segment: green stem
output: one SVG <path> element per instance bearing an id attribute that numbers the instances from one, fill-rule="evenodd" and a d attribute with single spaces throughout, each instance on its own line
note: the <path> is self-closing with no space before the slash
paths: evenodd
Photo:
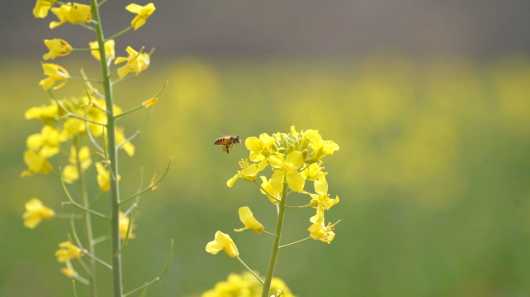
<path id="1" fill-rule="evenodd" d="M 311 207 L 311 205 L 309 204 L 301 206 L 287 206 L 284 208 L 291 209 L 301 209 Z"/>
<path id="2" fill-rule="evenodd" d="M 279 204 L 279 211 L 278 215 L 276 231 L 275 233 L 277 237 L 275 238 L 268 267 L 267 275 L 263 286 L 262 297 L 269 297 L 270 288 L 278 255 L 283 224 L 284 215 L 286 202 L 287 198 L 287 193 L 288 185 L 284 183 L 283 188 L 282 196 L 281 200 Z"/>
<path id="3" fill-rule="evenodd" d="M 263 284 L 265 282 L 251 269 L 250 268 L 245 262 L 244 264 L 244 262 L 238 255 L 237 258 L 246 269 L 250 272 Z"/>
<path id="4" fill-rule="evenodd" d="M 129 31 L 134 28 L 131 26 L 129 26 L 129 27 L 108 38 L 104 39 L 106 41 L 114 39 Z"/>
<path id="5" fill-rule="evenodd" d="M 309 237 L 307 237 L 307 238 L 294 242 L 284 245 L 280 246 L 279 248 L 281 249 L 291 246 L 307 241 L 313 238 Z"/>
<path id="6" fill-rule="evenodd" d="M 278 202 L 280 202 L 280 200 L 276 198 L 276 197 L 271 194 L 264 188 L 255 180 L 254 179 L 254 183 L 269 196 L 273 199 L 277 201 Z"/>
<path id="7" fill-rule="evenodd" d="M 97 23 L 95 27 L 101 60 L 102 76 L 107 110 L 108 112 L 107 131 L 108 145 L 107 149 L 111 170 L 116 177 L 119 173 L 119 167 L 115 128 L 114 103 L 113 98 L 112 87 L 110 79 L 110 71 L 107 62 L 105 47 L 105 40 L 97 0 L 90 0 L 93 18 Z M 120 210 L 119 199 L 119 183 L 118 179 L 111 180 L 111 197 L 110 201 L 111 211 L 111 241 L 112 249 L 111 254 L 114 255 L 121 249 L 121 244 L 119 228 L 119 214 Z M 121 254 L 116 257 L 112 257 L 112 275 L 113 297 L 123 297 L 123 291 Z"/>
<path id="8" fill-rule="evenodd" d="M 76 157 L 77 169 L 79 173 L 79 177 L 78 181 L 82 198 L 82 203 L 85 208 L 89 208 L 89 202 L 87 190 L 85 177 L 85 173 L 82 168 L 80 159 L 81 141 L 80 136 L 76 136 L 74 139 L 76 151 Z M 91 254 L 95 254 L 95 246 L 93 243 L 93 235 L 90 212 L 83 212 L 83 218 L 88 249 Z M 97 297 L 96 265 L 95 261 L 91 259 L 90 264 L 91 275 L 89 277 L 91 296 Z M 73 216 L 72 218 L 72 225 L 73 223 Z"/>

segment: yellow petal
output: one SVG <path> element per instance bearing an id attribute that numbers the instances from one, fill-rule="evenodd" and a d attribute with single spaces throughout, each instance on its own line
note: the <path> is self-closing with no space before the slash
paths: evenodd
<path id="1" fill-rule="evenodd" d="M 298 192 L 302 192 L 304 188 L 305 183 L 305 179 L 304 178 L 298 171 L 294 170 L 287 174 L 286 179 L 289 186 L 292 190 Z"/>
<path id="2" fill-rule="evenodd" d="M 272 175 L 270 183 L 274 190 L 278 191 L 282 191 L 283 189 L 283 187 L 285 172 L 281 170 L 276 170 Z"/>
<path id="3" fill-rule="evenodd" d="M 296 151 L 292 151 L 294 152 L 289 153 L 286 158 L 285 163 L 290 164 L 292 164 L 292 167 L 296 169 L 300 168 L 304 163 L 303 155 L 302 152 Z"/>
<path id="4" fill-rule="evenodd" d="M 264 231 L 264 228 L 262 224 L 254 217 L 252 212 L 249 207 L 244 206 L 246 207 L 243 207 L 239 208 L 239 216 L 241 221 L 245 226 L 245 228 L 241 229 L 235 229 L 236 232 L 240 232 L 247 229 L 250 229 L 257 233 L 260 233 Z"/>
<path id="5" fill-rule="evenodd" d="M 325 177 L 323 177 L 314 181 L 315 192 L 321 194 L 327 194 L 328 190 L 328 184 Z"/>

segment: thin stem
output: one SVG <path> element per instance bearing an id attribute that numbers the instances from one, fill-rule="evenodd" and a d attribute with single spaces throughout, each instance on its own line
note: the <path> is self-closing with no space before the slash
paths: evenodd
<path id="1" fill-rule="evenodd" d="M 80 26 L 85 28 L 91 31 L 95 31 L 96 30 L 92 27 L 83 23 L 79 22 L 76 24 L 80 25 Z"/>
<path id="2" fill-rule="evenodd" d="M 287 200 L 287 192 L 288 186 L 284 183 L 283 185 L 282 198 L 279 204 L 279 210 L 276 231 L 275 233 L 277 236 L 274 241 L 273 245 L 270 259 L 268 267 L 267 274 L 264 285 L 263 286 L 262 297 L 269 297 L 270 288 L 278 255 L 283 224 L 286 200 Z"/>
<path id="3" fill-rule="evenodd" d="M 73 48 L 72 51 L 89 51 L 93 49 L 87 48 Z"/>
<path id="4" fill-rule="evenodd" d="M 161 282 L 171 262 L 173 255 L 174 241 L 175 240 L 171 239 L 170 246 L 170 251 L 165 265 L 160 275 L 153 280 L 123 295 L 123 297 L 129 296 L 154 284 L 154 283 Z"/>
<path id="5" fill-rule="evenodd" d="M 75 219 L 71 218 L 71 227 L 74 238 L 75 239 L 77 244 L 79 248 L 83 249 L 83 246 L 77 234 L 76 228 L 75 225 L 74 220 Z"/>
<path id="6" fill-rule="evenodd" d="M 271 194 L 264 188 L 255 180 L 254 179 L 254 183 L 257 184 L 260 188 L 262 190 L 269 196 L 273 199 L 277 201 L 278 202 L 280 202 L 280 200 L 275 197 Z"/>
<path id="7" fill-rule="evenodd" d="M 291 246 L 307 241 L 313 238 L 309 237 L 307 237 L 307 238 L 291 243 L 284 245 L 280 246 L 279 248 L 281 249 Z"/>
<path id="8" fill-rule="evenodd" d="M 112 36 L 105 39 L 105 41 L 111 40 L 116 38 L 131 30 L 134 27 L 130 26 L 125 29 L 119 32 L 114 35 L 112 35 Z M 103 3 L 107 0 L 105 0 L 101 3 Z"/>
<path id="9" fill-rule="evenodd" d="M 116 139 L 114 104 L 111 81 L 110 80 L 110 71 L 107 62 L 107 57 L 105 49 L 105 39 L 101 22 L 99 8 L 96 0 L 90 0 L 93 19 L 99 23 L 95 26 L 97 39 L 99 47 L 103 83 L 106 103 L 106 107 L 108 111 L 107 132 L 107 144 L 105 148 L 105 155 L 111 163 L 109 169 L 115 176 L 119 176 L 119 164 Z M 112 249 L 111 254 L 113 255 L 119 251 L 121 247 L 119 224 L 120 201 L 119 180 L 116 178 L 110 181 L 111 185 L 111 197 L 110 201 L 111 215 L 111 243 Z M 123 282 L 121 257 L 119 254 L 118 257 L 112 257 L 112 275 L 113 297 L 123 297 Z"/>
<path id="10" fill-rule="evenodd" d="M 105 0 L 101 1 L 98 5 L 98 8 L 102 6 L 103 4 L 107 2 L 107 0 Z"/>
<path id="11" fill-rule="evenodd" d="M 76 136 L 74 139 L 76 152 L 76 161 L 77 169 L 79 173 L 79 177 L 78 181 L 83 205 L 85 208 L 89 209 L 90 205 L 89 206 L 88 194 L 86 184 L 85 173 L 82 167 L 80 158 L 81 142 L 80 136 Z M 85 231 L 88 249 L 91 254 L 95 254 L 95 247 L 93 243 L 93 234 L 90 214 L 86 212 L 83 213 Z M 91 294 L 93 297 L 97 297 L 96 263 L 93 259 L 90 264 L 91 271 L 90 280 Z M 75 232 L 75 227 L 73 217 L 71 222 L 75 237 L 77 238 L 77 234 Z"/>
<path id="12" fill-rule="evenodd" d="M 98 262 L 103 265 L 112 270 L 112 266 L 104 261 L 98 258 L 92 254 L 87 251 L 89 250 L 83 249 L 83 253 L 90 257 L 92 259 Z"/>
<path id="13" fill-rule="evenodd" d="M 61 179 L 63 190 L 65 193 L 70 202 L 71 205 L 82 210 L 86 212 L 88 212 L 97 216 L 103 218 L 107 220 L 110 220 L 110 218 L 106 216 L 105 215 L 83 206 L 74 201 L 70 194 L 69 193 L 64 182 L 62 175 L 61 174 Z M 66 204 L 68 203 L 63 203 Z"/>
<path id="14" fill-rule="evenodd" d="M 92 275 L 91 271 L 87 264 L 86 264 L 82 258 L 78 258 L 77 260 L 78 260 L 80 264 L 90 277 Z"/>
<path id="15" fill-rule="evenodd" d="M 147 124 L 154 109 L 152 108 L 151 107 L 141 127 L 133 134 L 124 141 L 118 145 L 118 149 L 120 149 L 126 144 L 129 142 L 130 142 L 135 138 L 140 135 L 140 134 Z"/>
<path id="16" fill-rule="evenodd" d="M 75 114 L 73 114 L 69 111 L 58 101 L 50 90 L 48 90 L 48 92 L 52 98 L 56 103 L 65 113 L 65 117 L 72 117 L 87 122 L 98 125 L 105 126 L 105 124 L 88 119 L 82 117 Z"/>
<path id="17" fill-rule="evenodd" d="M 274 237 L 277 237 L 275 234 L 267 231 L 263 231 L 263 233 L 270 235 Z"/>
<path id="18" fill-rule="evenodd" d="M 158 185 L 163 179 L 166 175 L 170 168 L 171 167 L 172 159 L 170 158 L 168 165 L 166 168 L 166 170 L 164 172 L 155 182 L 145 189 L 134 194 L 128 197 L 121 201 L 120 200 L 120 204 L 122 204 L 152 189 Z"/>
<path id="19" fill-rule="evenodd" d="M 133 207 L 137 204 L 133 204 L 133 205 L 131 208 L 131 213 L 128 224 L 126 232 L 126 235 L 122 246 L 118 252 L 116 253 L 115 257 L 118 257 L 126 246 L 127 246 L 130 233 L 133 220 L 133 216 L 135 207 Z M 126 216 L 126 214 L 123 215 Z"/>
<path id="20" fill-rule="evenodd" d="M 141 103 L 139 106 L 135 107 L 124 112 L 120 114 L 115 117 L 117 119 L 121 117 L 129 114 L 140 109 L 144 108 L 144 107 Z"/>
<path id="21" fill-rule="evenodd" d="M 77 293 L 76 288 L 75 281 L 76 280 L 72 279 L 73 293 L 74 297 L 77 297 Z"/>
<path id="22" fill-rule="evenodd" d="M 263 284 L 264 284 L 264 281 L 245 263 L 244 262 L 238 255 L 237 258 L 244 267 L 250 272 Z"/>
<path id="23" fill-rule="evenodd" d="M 87 81 L 90 82 L 98 83 L 102 84 L 103 82 L 104 81 L 93 79 L 85 78 L 81 77 L 77 77 L 71 76 L 69 74 L 68 79 L 70 79 L 77 80 L 87 82 Z"/>
<path id="24" fill-rule="evenodd" d="M 71 218 L 77 219 L 81 219 L 82 217 L 81 215 L 77 214 L 73 214 L 59 213 L 55 213 L 54 217 L 56 218 L 65 219 L 73 219 Z"/>
<path id="25" fill-rule="evenodd" d="M 311 207 L 311 205 L 309 204 L 301 206 L 287 206 L 284 208 L 291 209 L 301 209 Z"/>
<path id="26" fill-rule="evenodd" d="M 105 96 L 99 92 L 96 88 L 94 88 L 90 82 L 86 82 L 86 86 L 87 84 L 89 88 L 95 94 L 99 97 L 101 98 L 105 98 Z M 80 71 L 82 75 L 82 77 L 86 79 L 87 77 L 86 73 L 85 73 L 84 69 L 80 69 Z"/>
<path id="27" fill-rule="evenodd" d="M 93 240 L 92 242 L 95 246 L 96 245 L 105 241 L 109 239 L 110 239 L 110 235 L 106 235 L 99 237 Z"/>
<path id="28" fill-rule="evenodd" d="M 97 195 L 92 199 L 92 202 L 90 202 L 90 206 L 94 205 L 98 200 L 99 202 L 99 199 L 103 196 L 103 192 L 101 191 L 99 191 Z"/>

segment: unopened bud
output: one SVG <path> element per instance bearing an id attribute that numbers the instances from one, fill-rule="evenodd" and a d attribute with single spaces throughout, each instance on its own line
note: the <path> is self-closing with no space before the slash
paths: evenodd
<path id="1" fill-rule="evenodd" d="M 156 104 L 158 100 L 158 98 L 154 97 L 156 98 L 152 98 L 147 100 L 142 103 L 142 104 L 145 108 L 149 108 Z"/>

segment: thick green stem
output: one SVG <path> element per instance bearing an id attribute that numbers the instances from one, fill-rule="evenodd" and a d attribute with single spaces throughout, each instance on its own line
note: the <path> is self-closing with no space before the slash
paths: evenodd
<path id="1" fill-rule="evenodd" d="M 80 159 L 81 140 L 79 136 L 76 136 L 74 140 L 75 144 L 76 152 L 76 157 L 77 169 L 79 173 L 79 177 L 78 181 L 82 198 L 82 203 L 85 208 L 89 208 L 89 202 L 86 184 L 85 176 Z M 95 246 L 93 242 L 93 234 L 91 221 L 91 217 L 90 212 L 83 212 L 83 217 L 85 232 L 87 240 L 88 250 L 91 254 L 95 254 Z M 98 297 L 97 290 L 96 267 L 96 261 L 92 258 L 90 262 L 90 267 L 91 273 L 89 277 L 90 287 L 92 297 Z"/>
<path id="2" fill-rule="evenodd" d="M 115 177 L 119 175 L 118 164 L 118 155 L 115 131 L 115 125 L 114 106 L 111 81 L 110 80 L 111 75 L 107 64 L 107 60 L 105 48 L 105 40 L 97 0 L 90 0 L 93 18 L 97 23 L 95 27 L 101 60 L 102 74 L 102 79 L 104 88 L 106 104 L 108 113 L 107 130 L 107 150 L 110 163 L 110 168 Z M 121 249 L 121 243 L 119 229 L 119 213 L 120 209 L 119 192 L 119 182 L 117 178 L 114 178 L 111 182 L 111 240 L 112 250 L 111 254 L 114 255 Z M 122 275 L 121 254 L 116 257 L 112 257 L 112 273 L 113 297 L 122 297 L 123 293 L 122 280 Z"/>
<path id="3" fill-rule="evenodd" d="M 287 198 L 287 191 L 288 185 L 284 184 L 283 189 L 281 200 L 279 203 L 279 210 L 276 229 L 276 238 L 275 238 L 268 267 L 266 278 L 263 286 L 262 297 L 269 297 L 270 288 L 278 255 L 283 224 L 284 215 L 286 202 Z"/>

